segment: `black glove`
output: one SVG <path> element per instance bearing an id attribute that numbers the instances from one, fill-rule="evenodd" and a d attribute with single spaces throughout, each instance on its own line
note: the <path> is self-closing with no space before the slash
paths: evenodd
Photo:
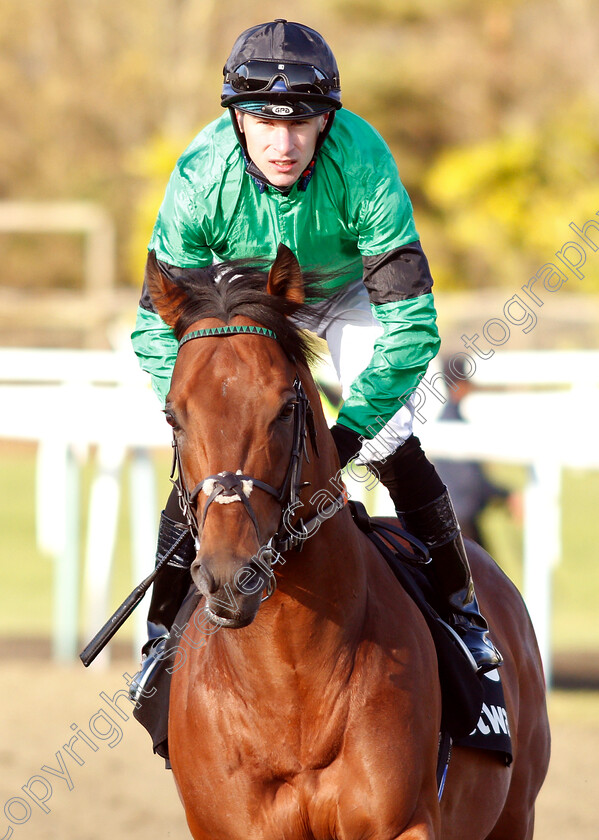
<path id="1" fill-rule="evenodd" d="M 330 430 L 337 448 L 341 465 L 341 469 L 358 454 L 362 444 L 362 436 L 356 432 L 349 428 L 340 424 L 335 424 Z"/>

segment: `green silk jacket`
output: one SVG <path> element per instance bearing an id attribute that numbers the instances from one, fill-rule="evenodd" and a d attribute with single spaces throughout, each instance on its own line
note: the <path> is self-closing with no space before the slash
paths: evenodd
<path id="1" fill-rule="evenodd" d="M 312 176 L 307 183 L 299 182 L 286 194 L 259 184 L 246 171 L 246 160 L 227 112 L 203 129 L 181 156 L 170 179 L 149 246 L 161 261 L 180 267 L 195 267 L 242 258 L 260 257 L 272 262 L 281 241 L 295 253 L 303 269 L 320 269 L 327 272 L 329 288 L 337 290 L 362 278 L 368 290 L 374 313 L 384 330 L 362 372 L 354 382 L 337 421 L 370 439 L 407 399 L 438 350 L 439 342 L 430 273 L 418 239 L 409 198 L 402 184 L 391 152 L 377 131 L 358 116 L 344 109 L 337 112 L 330 132 L 318 154 Z M 158 317 L 144 288 L 132 340 L 142 368 L 150 373 L 155 391 L 164 403 L 168 391 L 178 345 L 171 329 Z"/>

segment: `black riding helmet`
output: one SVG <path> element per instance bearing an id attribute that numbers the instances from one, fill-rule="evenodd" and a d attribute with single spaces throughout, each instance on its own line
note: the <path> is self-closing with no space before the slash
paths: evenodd
<path id="1" fill-rule="evenodd" d="M 249 157 L 245 138 L 238 125 L 234 110 L 239 110 L 252 115 L 284 120 L 303 119 L 329 113 L 327 124 L 318 137 L 314 159 L 331 128 L 335 111 L 341 107 L 339 74 L 334 54 L 320 34 L 301 24 L 277 19 L 272 22 L 261 24 L 244 31 L 237 39 L 223 69 L 224 79 L 221 101 L 222 107 L 229 107 L 234 130 L 246 157 L 248 173 L 261 185 L 273 186 Z M 299 183 L 299 189 L 305 189 L 311 176 L 313 165 Z M 289 188 L 281 189 L 273 187 L 282 192 L 288 192 Z"/>
<path id="2" fill-rule="evenodd" d="M 286 120 L 312 117 L 341 108 L 339 73 L 334 55 L 321 35 L 309 27 L 282 19 L 249 28 L 239 36 L 223 69 L 224 79 L 221 101 L 222 107 L 232 107 L 251 114 Z"/>

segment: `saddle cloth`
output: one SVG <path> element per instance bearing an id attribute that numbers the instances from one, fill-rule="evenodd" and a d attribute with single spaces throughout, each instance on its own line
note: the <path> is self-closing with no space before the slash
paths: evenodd
<path id="1" fill-rule="evenodd" d="M 483 689 L 483 701 L 479 718 L 475 728 L 466 737 L 453 739 L 455 745 L 488 750 L 497 752 L 507 767 L 512 763 L 513 756 L 510 730 L 500 673 L 500 669 L 485 673 L 481 678 Z"/>

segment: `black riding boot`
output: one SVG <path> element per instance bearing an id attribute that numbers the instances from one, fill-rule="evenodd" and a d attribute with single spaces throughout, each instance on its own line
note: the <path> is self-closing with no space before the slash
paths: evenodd
<path id="1" fill-rule="evenodd" d="M 443 616 L 454 627 L 473 656 L 479 672 L 483 673 L 498 667 L 502 661 L 501 656 L 489 638 L 487 622 L 480 613 L 467 557 L 462 537 L 448 491 L 444 490 L 442 495 L 427 505 L 412 511 L 397 511 L 408 531 L 421 539 L 430 550 L 432 571 L 437 590 L 445 602 L 448 615 Z"/>
<path id="2" fill-rule="evenodd" d="M 130 696 L 137 702 L 155 666 L 162 660 L 160 655 L 164 647 L 168 634 L 190 585 L 190 567 L 196 555 L 195 542 L 187 527 L 169 518 L 163 510 L 160 518 L 156 557 L 156 563 L 167 553 L 181 535 L 187 531 L 187 535 L 153 583 L 152 594 L 148 615 L 148 641 L 143 645 L 141 668 L 130 683 Z"/>
<path id="3" fill-rule="evenodd" d="M 412 436 L 384 461 L 371 463 L 373 470 L 388 490 L 395 507 L 407 530 L 422 541 L 430 549 L 433 584 L 445 604 L 447 615 L 441 616 L 454 627 L 472 654 L 480 672 L 486 672 L 500 665 L 503 660 L 488 636 L 488 625 L 479 610 L 463 540 L 448 492 L 432 464 L 427 459 L 416 436 Z"/>

